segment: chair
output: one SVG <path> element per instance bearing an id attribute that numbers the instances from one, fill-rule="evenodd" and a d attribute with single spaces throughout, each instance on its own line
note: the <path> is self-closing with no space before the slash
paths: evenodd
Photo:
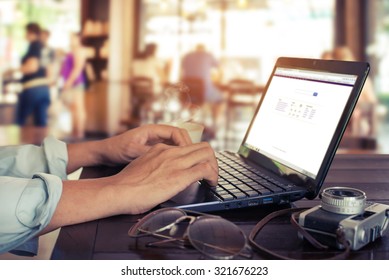
<path id="1" fill-rule="evenodd" d="M 251 118 L 260 99 L 263 88 L 256 86 L 252 81 L 241 79 L 232 79 L 226 88 L 227 96 L 226 122 L 225 141 L 225 149 L 235 149 L 240 144 L 247 126 Z M 242 126 L 243 122 L 245 125 Z"/>
<path id="2" fill-rule="evenodd" d="M 189 95 L 191 103 L 191 104 L 201 106 L 204 104 L 205 100 L 205 88 L 204 81 L 200 78 L 188 77 L 182 79 L 182 82 L 188 87 L 189 91 Z M 182 96 L 182 100 L 180 100 L 184 103 L 189 102 L 186 100 L 186 96 Z"/>
<path id="3" fill-rule="evenodd" d="M 184 106 L 190 104 L 189 107 L 195 108 L 199 109 L 197 116 L 197 121 L 201 122 L 205 127 L 203 135 L 203 141 L 210 141 L 214 139 L 216 134 L 216 117 L 213 112 L 214 112 L 214 104 L 210 102 L 206 102 L 206 96 L 205 98 L 206 90 L 206 86 L 204 80 L 200 78 L 190 77 L 186 77 L 181 80 L 182 83 L 189 88 L 188 94 L 190 99 L 189 101 L 186 94 L 181 96 L 181 101 Z"/>

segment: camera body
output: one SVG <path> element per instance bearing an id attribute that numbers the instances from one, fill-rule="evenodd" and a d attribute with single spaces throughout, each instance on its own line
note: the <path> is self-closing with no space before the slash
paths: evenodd
<path id="1" fill-rule="evenodd" d="M 345 248 L 337 239 L 340 230 L 342 231 L 352 250 L 357 250 L 380 237 L 384 234 L 387 228 L 389 219 L 389 205 L 386 205 L 377 203 L 363 202 L 363 209 L 357 213 L 349 214 L 346 207 L 340 211 L 331 211 L 335 208 L 329 208 L 324 205 L 322 200 L 322 204 L 305 211 L 299 214 L 299 224 L 316 239 L 323 244 L 340 249 Z M 343 203 L 335 200 L 332 205 L 338 207 Z M 341 212 L 341 214 L 335 212 Z"/>

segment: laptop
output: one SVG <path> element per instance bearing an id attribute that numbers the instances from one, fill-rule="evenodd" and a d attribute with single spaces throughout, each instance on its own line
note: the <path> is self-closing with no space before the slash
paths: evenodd
<path id="1" fill-rule="evenodd" d="M 225 151 L 216 154 L 219 167 L 219 179 L 217 187 L 211 187 L 204 182 L 189 187 L 170 201 L 164 203 L 161 207 L 173 207 L 204 212 L 250 207 L 268 204 L 287 204 L 304 198 L 311 199 L 315 198 L 320 190 L 362 89 L 370 68 L 368 63 L 358 62 L 335 61 L 282 57 L 277 60 L 259 103 L 238 152 Z"/>

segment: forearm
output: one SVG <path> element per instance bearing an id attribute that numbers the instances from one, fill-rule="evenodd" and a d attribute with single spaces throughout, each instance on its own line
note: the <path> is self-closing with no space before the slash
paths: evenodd
<path id="1" fill-rule="evenodd" d="M 65 84 L 69 86 L 72 86 L 81 73 L 82 71 L 82 69 L 73 69 L 70 74 L 68 78 L 66 79 Z"/>
<path id="2" fill-rule="evenodd" d="M 122 188 L 118 187 L 114 182 L 114 176 L 104 178 L 73 181 L 64 181 L 62 195 L 52 218 L 49 224 L 40 234 L 44 234 L 63 226 L 85 222 L 123 213 L 123 195 L 121 192 Z"/>
<path id="3" fill-rule="evenodd" d="M 39 67 L 39 63 L 38 59 L 34 58 L 29 58 L 25 63 L 24 62 L 18 70 L 24 74 L 30 74 L 35 72 L 38 71 Z"/>
<path id="4" fill-rule="evenodd" d="M 68 158 L 68 162 L 66 170 L 68 174 L 82 167 L 95 166 L 103 164 L 102 156 L 104 147 L 103 141 L 91 141 L 87 142 L 70 144 L 67 144 Z"/>
<path id="5" fill-rule="evenodd" d="M 84 68 L 85 62 L 86 62 L 86 58 L 82 51 L 78 51 L 74 56 L 74 66 L 69 76 L 65 82 L 65 85 L 70 86 L 68 87 L 73 86 L 73 85 L 76 80 L 81 74 Z"/>
<path id="6" fill-rule="evenodd" d="M 15 70 L 22 73 L 23 75 L 32 73 L 35 72 L 30 70 L 34 70 L 27 64 L 22 64 L 24 65 L 21 65 L 19 69 Z"/>
<path id="7" fill-rule="evenodd" d="M 108 166 L 112 166 L 120 164 L 126 164 L 134 158 L 127 155 L 130 154 L 134 154 L 136 151 L 142 153 L 146 152 L 147 148 L 145 146 L 134 143 L 133 137 L 128 137 L 128 141 L 122 141 L 122 136 L 117 136 L 109 138 L 103 140 L 79 143 L 72 144 L 68 144 L 67 148 L 68 152 L 68 159 L 67 172 L 68 174 L 76 170 L 81 167 L 104 165 Z"/>

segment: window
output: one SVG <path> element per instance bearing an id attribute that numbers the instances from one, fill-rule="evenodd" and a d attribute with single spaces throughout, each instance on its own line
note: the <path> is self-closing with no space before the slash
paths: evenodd
<path id="1" fill-rule="evenodd" d="M 250 1 L 236 0 L 193 1 L 189 0 L 143 0 L 141 6 L 140 33 L 138 49 L 142 49 L 146 43 L 153 42 L 159 45 L 159 57 L 167 61 L 177 61 L 198 43 L 202 43 L 225 64 L 222 70 L 228 70 L 224 73 L 225 79 L 236 78 L 243 78 L 250 79 L 259 84 L 265 83 L 276 58 L 280 56 L 291 56 L 320 57 L 322 52 L 333 48 L 334 29 L 334 1 L 306 0 L 286 0 L 282 1 L 256 0 Z"/>
<path id="2" fill-rule="evenodd" d="M 369 31 L 373 31 L 373 36 L 372 41 L 367 48 L 367 54 L 369 55 L 372 66 L 371 74 L 374 78 L 374 82 L 376 93 L 380 96 L 389 96 L 389 75 L 389 2 L 384 0 L 380 0 L 371 2 L 371 9 L 372 12 L 371 16 L 372 20 L 369 27 Z"/>
<path id="3" fill-rule="evenodd" d="M 47 29 L 51 32 L 50 45 L 55 48 L 63 49 L 67 49 L 69 44 L 69 38 L 68 34 L 72 31 L 80 31 L 80 21 L 79 17 L 80 11 L 80 4 L 78 0 L 64 0 L 60 1 L 54 0 L 1 0 L 0 5 L 0 68 L 5 69 L 18 66 L 20 62 L 20 58 L 25 51 L 27 44 L 24 38 L 25 34 L 24 28 L 27 23 L 33 21 L 39 23 L 43 28 Z"/>

